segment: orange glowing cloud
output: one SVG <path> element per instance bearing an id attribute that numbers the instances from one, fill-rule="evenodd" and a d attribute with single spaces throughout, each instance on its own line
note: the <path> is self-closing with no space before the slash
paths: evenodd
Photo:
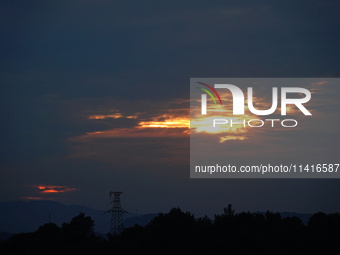
<path id="1" fill-rule="evenodd" d="M 172 157 L 176 154 L 176 160 L 186 162 L 187 158 L 183 156 L 187 151 L 187 147 L 186 139 L 189 135 L 190 126 L 189 113 L 189 108 L 170 108 L 160 109 L 162 113 L 158 114 L 154 112 L 150 113 L 131 113 L 123 117 L 127 119 L 131 116 L 136 119 L 134 126 L 103 130 L 98 130 L 86 133 L 69 139 L 72 150 L 70 157 L 94 157 L 101 160 L 122 160 L 126 160 L 124 151 L 128 150 L 132 150 L 142 145 L 148 147 L 152 151 L 154 145 L 159 144 L 162 148 L 162 152 L 166 153 L 167 157 L 154 159 L 157 161 L 173 161 Z M 136 162 L 140 159 L 145 161 L 144 157 L 138 156 L 134 162 Z M 142 152 L 147 155 L 150 151 L 146 150 Z M 98 118 L 93 118 L 95 122 Z M 121 138 L 127 138 L 122 141 Z"/>
<path id="2" fill-rule="evenodd" d="M 220 144 L 229 140 L 237 140 L 242 141 L 248 139 L 249 133 L 251 130 L 241 124 L 243 120 L 248 121 L 251 119 L 255 118 L 255 116 L 251 114 L 246 114 L 241 117 L 233 115 L 232 110 L 232 106 L 230 102 L 226 102 L 226 108 L 222 109 L 219 105 L 210 105 L 209 110 L 209 116 L 201 114 L 200 103 L 195 107 L 191 107 L 191 121 L 190 119 L 191 128 L 190 133 L 201 133 L 207 135 L 217 135 L 219 136 L 218 140 Z M 231 121 L 236 124 L 233 125 L 216 125 L 215 128 L 212 124 L 214 119 L 228 119 L 229 123 Z M 249 109 L 245 101 L 245 109 Z M 258 98 L 254 97 L 254 101 L 258 101 Z"/>
<path id="3" fill-rule="evenodd" d="M 101 115 L 92 115 L 87 118 L 89 119 L 100 119 L 115 118 L 120 118 L 124 117 L 119 113 L 115 113 L 117 114 Z"/>
<path id="4" fill-rule="evenodd" d="M 138 114 L 132 115 L 128 115 L 126 116 L 121 113 L 117 110 L 112 110 L 107 114 L 103 114 L 91 115 L 86 118 L 89 119 L 94 120 L 107 119 L 111 118 L 114 119 L 125 118 L 132 119 L 136 119 L 138 116 Z"/>
<path id="5" fill-rule="evenodd" d="M 76 189 L 71 187 L 63 186 L 44 186 L 40 185 L 42 186 L 34 186 L 38 191 L 40 193 L 60 193 L 76 191 Z"/>
<path id="6" fill-rule="evenodd" d="M 177 137 L 186 136 L 189 134 L 190 122 L 187 109 L 183 113 L 183 109 L 176 110 L 172 109 L 169 113 L 155 116 L 149 119 L 140 120 L 136 126 L 128 128 L 120 128 L 108 130 L 89 132 L 82 136 L 72 138 L 71 141 L 76 142 L 86 141 L 90 139 L 101 138 L 119 138 L 123 137 L 127 138 L 150 137 Z M 95 115 L 88 117 L 91 119 L 95 119 L 95 120 L 108 118 L 111 115 Z M 121 118 L 132 118 L 136 119 L 139 113 L 134 114 L 136 115 L 124 116 L 121 113 L 114 116 L 121 116 Z"/>
<path id="7" fill-rule="evenodd" d="M 169 115 L 161 115 L 161 116 L 149 121 L 142 121 L 138 123 L 138 128 L 189 128 L 190 126 L 189 118 L 187 117 L 176 117 Z M 158 119 L 162 119 L 163 120 L 158 120 Z"/>
<path id="8" fill-rule="evenodd" d="M 89 132 L 80 136 L 71 138 L 70 141 L 78 143 L 87 142 L 94 143 L 98 139 L 121 138 L 149 138 L 184 137 L 189 135 L 189 133 L 201 133 L 207 135 L 211 135 L 218 136 L 218 141 L 221 143 L 231 140 L 245 141 L 254 137 L 260 131 L 241 124 L 244 121 L 248 121 L 260 118 L 248 112 L 248 101 L 245 99 L 244 106 L 247 113 L 241 117 L 233 115 L 232 108 L 232 101 L 225 101 L 222 109 L 219 105 L 209 104 L 209 116 L 201 114 L 199 99 L 196 103 L 198 107 L 191 108 L 190 119 L 189 116 L 189 108 L 177 106 L 185 103 L 187 107 L 188 102 L 184 100 L 177 100 L 177 101 L 169 103 L 168 107 L 163 109 L 161 114 L 150 116 L 142 112 L 131 113 L 126 116 L 117 109 L 109 111 L 100 115 L 92 115 L 87 118 L 95 121 L 110 118 L 118 119 L 119 118 L 132 118 L 138 120 L 134 127 L 119 128 L 107 130 L 98 130 L 93 132 Z M 253 94 L 253 103 L 257 109 L 269 109 L 271 106 L 271 101 Z M 212 119 L 227 119 L 235 124 L 233 125 L 220 125 L 212 127 Z M 296 109 L 289 107 L 288 110 L 290 114 L 295 114 Z M 229 95 L 223 95 L 226 97 Z"/>

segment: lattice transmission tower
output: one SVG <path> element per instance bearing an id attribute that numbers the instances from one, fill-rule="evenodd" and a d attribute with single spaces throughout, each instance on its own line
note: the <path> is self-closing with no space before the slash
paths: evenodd
<path id="1" fill-rule="evenodd" d="M 123 230 L 124 227 L 123 222 L 123 214 L 127 212 L 126 211 L 122 209 L 121 205 L 120 194 L 121 196 L 122 192 L 112 192 L 112 190 L 109 194 L 111 198 L 113 195 L 113 200 L 111 201 L 112 205 L 112 208 L 106 212 L 112 213 L 111 214 L 110 233 L 112 235 L 116 235 L 120 234 Z"/>

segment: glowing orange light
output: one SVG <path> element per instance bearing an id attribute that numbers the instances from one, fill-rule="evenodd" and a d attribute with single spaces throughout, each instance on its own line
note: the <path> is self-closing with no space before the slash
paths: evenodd
<path id="1" fill-rule="evenodd" d="M 187 117 L 175 117 L 168 115 L 162 115 L 154 120 L 148 121 L 142 121 L 138 123 L 138 128 L 149 128 L 147 127 L 154 128 L 189 128 L 190 126 L 189 118 Z M 165 120 L 160 120 L 158 119 L 162 118 Z"/>
<path id="2" fill-rule="evenodd" d="M 75 191 L 77 189 L 73 188 L 64 186 L 35 186 L 41 194 L 42 193 L 59 193 Z"/>
<path id="3" fill-rule="evenodd" d="M 42 193 L 55 193 L 64 192 L 66 191 L 62 191 L 51 189 L 46 189 L 48 190 L 43 190 Z"/>

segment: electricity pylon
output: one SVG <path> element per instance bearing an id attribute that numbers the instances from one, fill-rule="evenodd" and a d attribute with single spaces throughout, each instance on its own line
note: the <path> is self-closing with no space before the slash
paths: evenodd
<path id="1" fill-rule="evenodd" d="M 118 235 L 122 232 L 124 228 L 123 221 L 123 214 L 127 212 L 126 211 L 122 209 L 121 204 L 120 195 L 124 192 L 112 192 L 112 190 L 109 194 L 111 198 L 113 195 L 113 200 L 111 201 L 112 205 L 112 208 L 106 212 L 112 213 L 111 214 L 110 233 L 112 235 Z"/>

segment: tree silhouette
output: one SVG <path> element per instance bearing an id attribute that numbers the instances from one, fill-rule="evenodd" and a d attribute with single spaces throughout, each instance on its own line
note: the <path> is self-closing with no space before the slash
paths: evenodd
<path id="1" fill-rule="evenodd" d="M 65 223 L 60 227 L 52 223 L 45 224 L 32 233 L 23 233 L 14 235 L 9 241 L 0 243 L 0 254 L 80 254 L 158 254 L 192 253 L 199 254 L 218 254 L 222 253 L 241 254 L 336 254 L 340 249 L 340 213 L 331 214 L 317 213 L 313 215 L 305 226 L 299 218 L 295 217 L 282 218 L 280 214 L 267 211 L 266 213 L 254 213 L 246 212 L 236 213 L 229 204 L 220 215 L 215 215 L 214 221 L 205 216 L 197 219 L 189 212 L 185 212 L 178 208 L 173 208 L 167 213 L 158 215 L 145 227 L 136 225 L 123 231 L 121 235 L 114 236 L 107 240 L 96 238 L 93 231 L 94 221 L 89 217 L 82 213 L 74 217 L 69 223 Z"/>
<path id="2" fill-rule="evenodd" d="M 45 239 L 56 238 L 59 236 L 61 230 L 56 224 L 52 223 L 46 223 L 38 228 L 38 230 L 34 233 L 38 236 Z"/>
<path id="3" fill-rule="evenodd" d="M 81 242 L 85 242 L 90 240 L 94 238 L 94 222 L 91 217 L 87 216 L 86 217 L 84 213 L 79 213 L 79 215 L 71 219 L 70 223 L 63 223 L 62 225 L 61 232 L 64 239 L 71 243 Z"/>

